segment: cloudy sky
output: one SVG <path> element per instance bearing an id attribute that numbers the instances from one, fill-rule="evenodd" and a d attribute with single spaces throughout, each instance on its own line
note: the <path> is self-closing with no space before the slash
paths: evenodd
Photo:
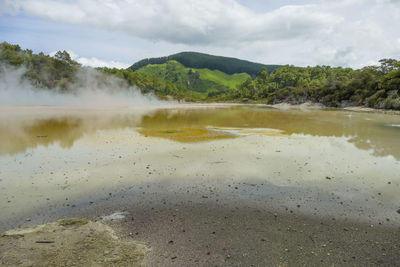
<path id="1" fill-rule="evenodd" d="M 220 0 L 88 0 L 0 0 L 0 40 L 18 44 L 22 47 L 51 54 L 59 50 L 67 50 L 82 64 L 96 66 L 102 65 L 124 67 L 144 58 L 162 56 L 182 51 L 195 51 L 240 58 L 268 64 L 325 65 L 360 67 L 377 63 L 379 59 L 388 57 L 400 59 L 400 0 Z"/>

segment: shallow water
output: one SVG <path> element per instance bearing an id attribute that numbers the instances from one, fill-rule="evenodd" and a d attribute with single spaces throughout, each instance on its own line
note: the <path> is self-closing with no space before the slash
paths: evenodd
<path id="1" fill-rule="evenodd" d="M 282 190 L 282 205 L 295 205 L 301 199 L 304 213 L 310 213 L 318 209 L 326 214 L 344 214 L 362 219 L 385 220 L 400 224 L 400 216 L 396 211 L 400 206 L 400 141 L 400 116 L 374 113 L 367 113 L 333 110 L 282 110 L 256 106 L 183 105 L 178 106 L 94 110 L 90 109 L 41 107 L 35 108 L 3 108 L 0 117 L 0 206 L 2 223 L 30 212 L 40 214 L 77 205 L 82 200 L 110 194 L 122 188 L 130 188 L 145 182 L 172 181 L 184 184 L 202 181 L 239 182 L 263 182 L 271 184 L 270 188 L 257 192 L 246 192 L 235 196 L 245 200 L 255 195 L 261 198 L 273 194 L 275 190 Z"/>
<path id="2" fill-rule="evenodd" d="M 377 156 L 392 156 L 400 160 L 399 124 L 400 120 L 400 115 L 392 115 L 331 110 L 282 110 L 256 106 L 216 107 L 203 108 L 164 108 L 156 110 L 131 110 L 127 109 L 115 110 L 64 110 L 40 109 L 27 112 L 13 109 L 3 113 L 0 118 L 0 139 L 9 141 L 0 143 L 0 155 L 11 155 L 25 152 L 29 149 L 56 144 L 65 149 L 71 149 L 76 141 L 87 135 L 92 135 L 101 130 L 115 130 L 132 129 L 146 136 L 165 138 L 181 142 L 200 142 L 242 136 L 248 134 L 261 134 L 275 136 L 289 136 L 295 134 L 332 137 L 345 137 L 359 149 L 370 150 Z"/>

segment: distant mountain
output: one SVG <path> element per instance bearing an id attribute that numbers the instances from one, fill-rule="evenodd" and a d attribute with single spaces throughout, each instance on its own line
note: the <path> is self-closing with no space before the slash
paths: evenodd
<path id="1" fill-rule="evenodd" d="M 235 58 L 227 57 L 217 56 L 195 52 L 180 52 L 182 53 L 174 54 L 169 56 L 157 58 L 152 58 L 144 59 L 133 64 L 129 69 L 135 71 L 141 68 L 150 64 L 163 64 L 169 61 L 173 60 L 181 63 L 184 67 L 189 68 L 203 69 L 218 70 L 227 74 L 246 73 L 254 77 L 255 77 L 262 68 L 266 67 L 269 73 L 270 73 L 281 65 L 266 65 L 252 62 Z"/>

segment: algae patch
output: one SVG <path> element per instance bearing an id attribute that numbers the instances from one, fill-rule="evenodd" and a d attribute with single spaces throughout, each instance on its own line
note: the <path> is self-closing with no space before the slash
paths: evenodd
<path id="1" fill-rule="evenodd" d="M 185 143 L 191 143 L 224 139 L 232 138 L 254 134 L 260 134 L 270 136 L 275 136 L 286 137 L 288 136 L 282 132 L 285 132 L 277 129 L 258 128 L 222 127 L 209 126 L 205 127 L 199 128 L 192 127 L 170 128 L 156 128 L 154 127 L 137 129 L 139 133 L 146 136 L 166 138 L 172 140 Z"/>
<path id="2" fill-rule="evenodd" d="M 68 219 L 28 228 L 23 228 L 11 230 L 0 234 L 0 266 L 143 266 L 145 255 L 149 249 L 144 244 L 118 237 L 111 227 L 101 222 L 94 222 L 84 219 Z"/>
<path id="3" fill-rule="evenodd" d="M 189 127 L 173 128 L 163 128 L 152 127 L 148 128 L 142 128 L 138 130 L 139 133 L 146 136 L 166 138 L 172 140 L 185 143 L 190 143 L 215 140 L 230 138 L 234 138 L 235 136 L 229 133 L 217 132 L 202 128 Z"/>

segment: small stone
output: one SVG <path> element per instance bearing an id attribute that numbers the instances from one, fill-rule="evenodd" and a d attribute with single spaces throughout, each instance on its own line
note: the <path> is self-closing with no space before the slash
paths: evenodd
<path id="1" fill-rule="evenodd" d="M 226 259 L 230 259 L 232 257 L 230 255 L 226 255 Z"/>

